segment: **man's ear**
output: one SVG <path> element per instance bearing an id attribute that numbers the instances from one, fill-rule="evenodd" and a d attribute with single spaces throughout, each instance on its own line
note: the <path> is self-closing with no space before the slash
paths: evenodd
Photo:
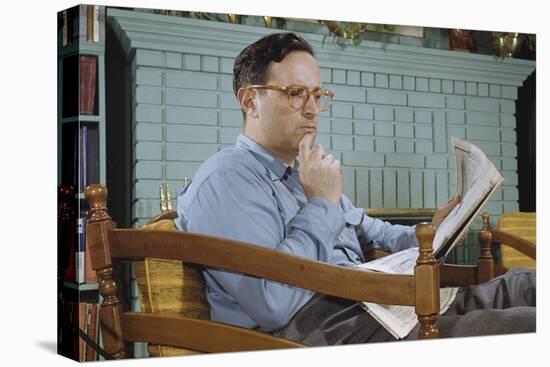
<path id="1" fill-rule="evenodd" d="M 240 88 L 237 93 L 237 97 L 241 108 L 247 115 L 251 114 L 251 116 L 256 117 L 257 113 L 256 109 L 255 102 L 256 91 L 252 89 Z"/>

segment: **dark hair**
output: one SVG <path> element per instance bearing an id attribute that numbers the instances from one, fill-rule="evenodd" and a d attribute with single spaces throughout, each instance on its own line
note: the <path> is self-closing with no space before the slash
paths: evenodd
<path id="1" fill-rule="evenodd" d="M 283 60 L 286 55 L 293 51 L 304 51 L 314 56 L 313 50 L 310 44 L 301 37 L 293 33 L 274 33 L 266 36 L 251 44 L 241 51 L 235 60 L 233 71 L 233 89 L 236 96 L 239 89 L 243 86 L 254 84 L 262 84 L 266 82 L 266 72 L 270 62 L 279 62 Z"/>

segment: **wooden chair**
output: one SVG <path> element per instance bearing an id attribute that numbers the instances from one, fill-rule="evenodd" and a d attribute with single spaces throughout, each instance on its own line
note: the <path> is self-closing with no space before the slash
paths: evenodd
<path id="1" fill-rule="evenodd" d="M 117 229 L 106 209 L 107 189 L 102 185 L 92 185 L 86 189 L 85 195 L 90 207 L 87 223 L 87 248 L 90 252 L 92 265 L 99 278 L 99 291 L 103 299 L 99 316 L 104 350 L 116 359 L 128 357 L 126 351 L 128 343 L 143 342 L 180 348 L 196 353 L 240 351 L 303 347 L 297 343 L 252 330 L 212 321 L 168 313 L 134 312 L 123 311 L 119 297 L 119 283 L 115 277 L 118 260 L 125 259 L 140 261 L 150 258 L 172 260 L 235 271 L 254 276 L 273 280 L 333 296 L 358 301 L 414 306 L 421 326 L 418 335 L 421 339 L 438 337 L 437 322 L 439 307 L 439 288 L 441 282 L 450 285 L 468 285 L 492 276 L 492 258 L 489 250 L 491 233 L 487 230 L 483 231 L 482 254 L 479 265 L 470 267 L 446 265 L 439 267 L 432 253 L 433 225 L 425 223 L 417 225 L 416 232 L 420 245 L 419 255 L 414 275 L 381 274 L 346 268 L 294 256 L 251 244 L 193 233 L 159 230 Z M 152 223 L 176 217 L 170 211 L 155 218 Z"/>

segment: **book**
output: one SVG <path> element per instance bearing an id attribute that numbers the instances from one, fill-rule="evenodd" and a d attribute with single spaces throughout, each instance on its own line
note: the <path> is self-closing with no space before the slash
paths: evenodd
<path id="1" fill-rule="evenodd" d="M 78 322 L 77 324 L 79 329 L 85 331 L 86 325 L 86 303 L 80 302 L 76 305 L 78 308 Z M 82 363 L 85 359 L 85 343 L 83 339 L 79 335 L 77 329 L 75 335 L 77 341 L 78 349 L 78 360 Z"/>
<path id="2" fill-rule="evenodd" d="M 68 17 L 67 10 L 64 10 L 62 13 L 62 46 L 66 46 L 68 43 Z"/>
<path id="3" fill-rule="evenodd" d="M 78 6 L 79 10 L 79 18 L 78 23 L 79 21 L 78 40 L 79 44 L 84 45 L 86 41 L 86 36 L 87 16 L 87 12 L 86 5 L 81 4 Z"/>
<path id="4" fill-rule="evenodd" d="M 94 41 L 93 37 L 94 27 L 93 29 L 94 21 L 94 6 L 92 5 L 86 5 L 87 9 L 87 37 L 87 42 L 92 42 Z"/>
<path id="5" fill-rule="evenodd" d="M 97 77 L 97 57 L 89 55 L 80 55 L 80 82 L 79 86 L 80 90 L 80 115 L 93 115 L 97 113 L 96 111 Z"/>
<path id="6" fill-rule="evenodd" d="M 87 175 L 86 185 L 96 184 L 100 182 L 100 168 L 99 164 L 100 160 L 99 153 L 99 130 L 97 125 L 88 126 L 87 132 L 86 149 L 86 169 Z"/>
<path id="7" fill-rule="evenodd" d="M 93 5 L 93 42 L 99 42 L 99 26 L 99 5 Z"/>
<path id="8" fill-rule="evenodd" d="M 78 247 L 75 256 L 76 280 L 75 278 L 76 283 L 80 284 L 85 283 L 85 264 L 86 242 L 86 233 L 85 229 L 86 223 L 86 211 L 81 211 L 77 224 L 78 242 Z"/>
<path id="9" fill-rule="evenodd" d="M 479 214 L 492 195 L 500 186 L 504 180 L 493 164 L 479 148 L 468 142 L 452 137 L 451 141 L 455 158 L 457 195 L 461 198 L 459 202 L 437 228 L 433 242 L 433 253 L 439 263 L 443 263 L 447 255 L 460 241 L 473 221 Z M 363 301 L 362 306 L 383 326 L 397 339 L 405 338 L 418 322 L 413 306 L 381 305 Z M 418 248 L 414 247 L 356 266 L 360 270 L 399 274 L 413 275 L 418 255 Z M 458 288 L 440 288 L 440 315 L 446 311 L 456 296 Z"/>
<path id="10" fill-rule="evenodd" d="M 90 338 L 92 340 L 97 343 L 98 342 L 97 337 L 98 327 L 97 318 L 98 304 L 90 303 L 88 309 L 89 324 L 86 333 Z M 93 348 L 89 344 L 86 347 L 86 360 L 89 361 L 97 360 L 97 354 Z"/>
<path id="11" fill-rule="evenodd" d="M 84 126 L 80 126 L 81 139 L 79 148 L 80 150 L 79 171 L 80 173 L 80 192 L 84 192 L 88 185 L 87 172 L 87 162 L 88 158 L 87 156 L 88 148 L 87 150 L 88 142 L 88 128 L 85 124 Z"/>
<path id="12" fill-rule="evenodd" d="M 77 44 L 80 40 L 80 7 L 76 5 L 73 9 L 73 26 L 71 39 L 71 43 L 79 45 Z"/>

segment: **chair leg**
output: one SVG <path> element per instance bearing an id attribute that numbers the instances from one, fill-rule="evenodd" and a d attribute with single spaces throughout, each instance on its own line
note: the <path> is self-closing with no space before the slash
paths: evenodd
<path id="1" fill-rule="evenodd" d="M 439 337 L 439 332 L 436 323 L 438 319 L 439 313 L 434 315 L 430 315 L 426 316 L 419 315 L 418 317 L 420 324 L 420 328 L 418 332 L 418 339 L 431 339 Z"/>

